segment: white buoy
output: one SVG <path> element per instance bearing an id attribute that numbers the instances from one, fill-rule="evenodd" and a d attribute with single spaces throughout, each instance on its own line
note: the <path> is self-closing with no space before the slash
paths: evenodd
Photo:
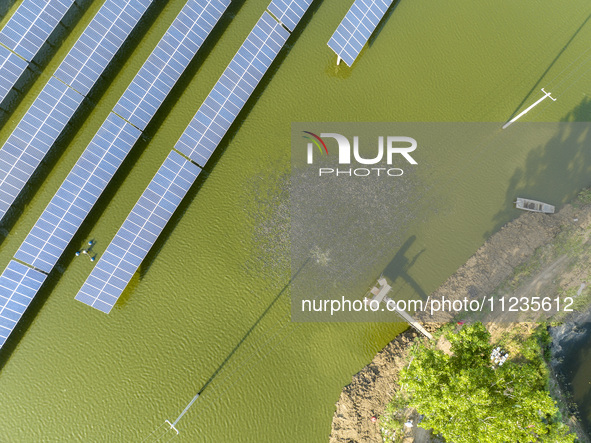
<path id="1" fill-rule="evenodd" d="M 502 126 L 502 129 L 506 129 L 507 127 L 527 113 L 532 109 L 539 104 L 544 100 L 549 97 L 554 101 L 556 101 L 556 99 L 550 96 L 551 93 L 547 92 L 542 88 L 541 90 L 545 95 L 538 100 L 519 114 L 510 120 Z"/>

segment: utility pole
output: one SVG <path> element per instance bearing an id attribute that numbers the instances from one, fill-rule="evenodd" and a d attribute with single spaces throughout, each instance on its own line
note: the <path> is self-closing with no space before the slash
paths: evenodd
<path id="1" fill-rule="evenodd" d="M 502 129 L 506 129 L 507 127 L 527 113 L 532 109 L 542 102 L 544 100 L 549 97 L 551 100 L 556 101 L 556 99 L 552 97 L 551 98 L 551 93 L 547 92 L 542 88 L 541 90 L 544 94 L 544 96 L 542 97 L 534 103 L 519 114 L 510 120 L 502 126 Z"/>
<path id="2" fill-rule="evenodd" d="M 170 426 L 170 428 L 173 430 L 178 434 L 179 432 L 176 427 L 176 425 L 183 416 L 189 409 L 193 404 L 199 397 L 201 393 L 201 390 L 200 392 L 196 394 L 190 402 L 185 408 L 182 412 L 172 424 L 169 420 L 164 421 Z"/>

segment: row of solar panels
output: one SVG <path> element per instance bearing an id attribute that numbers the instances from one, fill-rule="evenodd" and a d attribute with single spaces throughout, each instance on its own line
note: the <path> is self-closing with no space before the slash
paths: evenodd
<path id="1" fill-rule="evenodd" d="M 265 11 L 233 58 L 156 174 L 147 187 L 78 293 L 76 299 L 106 313 L 110 311 L 160 234 L 201 170 L 196 164 L 204 166 L 224 136 L 291 34 L 285 28 L 294 29 L 313 0 L 273 0 L 268 8 L 282 22 L 280 23 Z M 190 162 L 178 153 L 179 152 L 194 162 Z"/>
<path id="2" fill-rule="evenodd" d="M 71 119 L 83 100 L 148 7 L 151 0 L 130 0 L 126 2 L 107 0 L 61 64 L 0 151 L 0 220 L 6 214 L 36 169 Z M 156 104 L 165 97 L 187 60 L 185 51 L 199 46 L 201 28 L 185 32 L 180 26 L 158 50 L 144 67 L 144 71 L 115 108 L 115 112 L 139 128 L 143 130 L 156 108 Z M 337 51 L 349 65 L 355 60 L 349 51 L 358 53 L 391 2 L 382 0 L 357 0 L 331 39 L 329 44 L 340 45 Z M 269 6 L 269 10 L 292 31 L 307 7 L 306 2 L 275 0 Z M 212 148 L 220 141 L 215 137 L 199 146 L 199 162 L 206 162 Z M 167 66 L 173 77 L 160 76 L 158 84 L 153 83 L 159 66 Z M 195 10 L 188 9 L 185 20 L 190 23 Z M 211 17 L 202 17 L 206 27 L 215 18 Z M 180 151 L 189 156 L 194 149 L 187 148 Z M 202 130 L 217 129 L 216 121 L 211 129 L 207 124 Z M 221 84 L 219 93 L 223 96 L 224 92 Z M 192 143 L 190 134 L 187 145 Z M 232 112 L 232 106 L 228 106 L 228 111 Z M 360 5 L 366 7 L 363 13 Z"/>
<path id="3" fill-rule="evenodd" d="M 183 134 L 138 201 L 77 295 L 76 299 L 108 313 L 115 303 L 202 169 L 182 156 L 177 151 L 202 166 L 206 163 L 290 35 L 281 24 L 293 31 L 313 0 L 273 0 L 268 8 L 280 23 L 265 11 L 208 96 Z M 111 113 L 66 179 L 15 255 L 17 259 L 49 273 L 132 147 L 147 124 L 227 6 L 229 0 L 219 1 L 191 0 L 186 5 L 114 108 L 118 115 Z M 46 275 L 12 260 L 0 278 L 0 347 L 44 281 Z M 78 57 L 74 59 L 82 62 L 69 82 L 84 86 L 86 63 Z M 61 93 L 65 97 L 71 89 L 66 86 Z"/>
<path id="4" fill-rule="evenodd" d="M 3 218 L 50 149 L 62 133 L 89 92 L 150 5 L 151 0 L 106 0 L 59 66 L 0 150 L 0 219 Z"/>
<path id="5" fill-rule="evenodd" d="M 178 15 L 122 96 L 66 178 L 16 253 L 15 258 L 40 270 L 45 273 L 29 272 L 30 268 L 15 267 L 14 260 L 0 277 L 0 287 L 11 287 L 13 291 L 0 300 L 0 322 L 4 322 L 4 329 L 8 325 L 14 327 L 22 312 L 10 308 L 16 301 L 23 312 L 39 287 L 29 284 L 23 275 L 45 275 L 51 271 L 90 211 L 134 145 L 149 122 L 219 19 L 229 4 L 231 0 L 189 0 Z M 15 274 L 19 269 L 23 277 L 21 284 L 15 284 Z M 0 328 L 0 347 L 4 341 Z M 24 299 L 19 294 L 24 291 L 28 296 Z"/>
<path id="6" fill-rule="evenodd" d="M 74 0 L 24 0 L 0 32 L 0 103 L 4 100 L 17 81 L 74 3 Z"/>
<path id="7" fill-rule="evenodd" d="M 4 99 L 54 30 L 73 4 L 75 0 L 50 0 L 42 2 L 35 0 L 24 0 L 5 26 L 0 32 L 0 61 L 0 102 Z M 328 44 L 350 67 L 360 51 L 391 4 L 393 0 L 356 0 L 330 40 Z M 268 7 L 269 11 L 292 32 L 298 22 L 292 18 L 304 13 L 304 9 L 299 3 L 287 0 L 277 0 Z M 91 44 L 96 35 L 88 34 L 85 43 Z M 92 28 L 98 32 L 104 31 L 108 28 L 97 26 Z M 89 84 L 83 84 L 81 92 L 85 95 L 84 91 Z M 88 83 L 81 79 L 79 83 Z M 97 24 L 105 24 L 99 20 Z M 117 10 L 110 10 L 116 14 Z"/>
<path id="8" fill-rule="evenodd" d="M 355 1 L 330 39 L 328 45 L 348 66 L 352 65 L 362 49 L 394 0 L 355 0 Z"/>

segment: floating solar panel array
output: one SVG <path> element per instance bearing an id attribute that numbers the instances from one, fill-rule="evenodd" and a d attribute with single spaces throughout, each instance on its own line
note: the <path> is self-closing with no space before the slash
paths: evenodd
<path id="1" fill-rule="evenodd" d="M 40 2 L 36 0 L 24 0 L 0 32 L 0 43 L 5 46 L 0 46 L 0 102 L 4 99 L 33 59 L 43 45 L 74 2 L 74 0 L 51 0 Z"/>
<path id="2" fill-rule="evenodd" d="M 109 313 L 201 170 L 198 166 L 188 161 L 173 150 L 169 155 L 138 201 L 77 295 L 76 299 L 104 312 Z M 267 11 L 261 17 L 220 78 L 175 146 L 176 150 L 200 165 L 205 164 L 260 81 L 290 35 Z M 277 10 L 275 14 L 291 18 L 291 26 L 295 27 L 309 5 L 308 0 L 298 2 L 305 8 L 295 14 Z M 291 7 L 293 2 L 281 4 L 285 10 Z"/>
<path id="3" fill-rule="evenodd" d="M 7 338 L 14 329 L 22 315 L 29 305 L 32 299 L 44 282 L 46 275 L 18 262 L 11 260 L 8 266 L 0 277 L 0 348 L 4 344 Z"/>
<path id="4" fill-rule="evenodd" d="M 104 312 L 109 313 L 177 207 L 202 169 L 172 150 L 140 198 L 78 293 L 76 299 Z"/>
<path id="5" fill-rule="evenodd" d="M 330 39 L 328 45 L 348 66 L 352 66 L 355 60 L 382 18 L 394 0 L 355 0 L 355 1 Z"/>
<path id="6" fill-rule="evenodd" d="M 51 271 L 76 232 L 141 134 L 139 130 L 112 113 L 110 113 L 107 119 L 66 178 L 16 253 L 14 257 L 47 273 Z"/>
<path id="7" fill-rule="evenodd" d="M 43 89 L 0 151 L 0 219 L 2 219 L 37 167 L 65 127 L 84 98 L 107 66 L 109 62 L 141 18 L 150 4 L 152 0 L 106 0 Z"/>
<path id="8" fill-rule="evenodd" d="M 41 47 L 47 40 L 74 2 L 74 0 L 51 0 L 47 1 L 31 0 L 24 0 L 19 7 L 0 32 L 0 43 L 6 46 L 29 62 L 33 59 Z"/>
<path id="9" fill-rule="evenodd" d="M 66 56 L 54 75 L 82 94 L 87 95 L 116 53 L 125 41 L 150 5 L 152 0 L 106 0 L 91 22 Z"/>
<path id="10" fill-rule="evenodd" d="M 289 36 L 289 32 L 284 29 L 269 13 L 265 12 L 238 51 L 176 144 L 175 149 L 182 153 L 201 166 L 205 165 L 212 154 L 280 50 Z"/>
<path id="11" fill-rule="evenodd" d="M 28 66 L 27 62 L 3 46 L 0 45 L 0 102 L 6 97 L 12 88 L 13 88 L 23 72 L 25 71 Z"/>
<path id="12" fill-rule="evenodd" d="M 58 190 L 16 253 L 15 258 L 46 273 L 51 271 L 100 196 L 142 133 L 139 129 L 113 112 L 111 112 Z M 121 98 L 116 109 L 144 129 L 168 93 L 198 50 L 229 4 L 230 0 L 189 0 Z M 141 233 L 135 243 L 141 247 L 142 241 L 153 229 L 154 224 L 165 225 L 161 217 L 169 217 L 184 194 L 179 189 L 188 189 L 201 169 L 182 158 L 179 154 L 174 153 L 157 174 L 156 181 L 149 189 L 162 190 L 160 177 L 170 178 L 171 168 L 179 170 L 166 188 L 150 222 L 145 224 L 146 232 Z M 138 204 L 143 207 L 149 206 L 145 199 L 154 198 L 148 191 Z M 130 113 L 127 108 L 120 106 L 123 101 L 132 108 Z M 66 90 L 74 91 L 59 81 Z M 99 300 L 95 306 L 105 306 Z M 140 114 L 142 120 L 134 120 Z M 167 209 L 171 213 L 166 216 Z"/>
<path id="13" fill-rule="evenodd" d="M 189 0 L 176 18 L 116 105 L 113 111 L 143 131 L 172 88 L 195 55 L 229 4 L 231 0 Z"/>
<path id="14" fill-rule="evenodd" d="M 272 0 L 267 9 L 282 23 L 291 31 L 293 32 L 295 28 L 312 2 L 312 0 Z"/>
<path id="15" fill-rule="evenodd" d="M 81 103 L 84 97 L 57 79 L 52 77 L 9 137 L 0 151 L 0 217 L 5 214 L 25 185 Z"/>

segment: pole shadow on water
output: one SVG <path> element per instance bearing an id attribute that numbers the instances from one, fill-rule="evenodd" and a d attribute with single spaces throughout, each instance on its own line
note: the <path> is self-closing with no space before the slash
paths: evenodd
<path id="1" fill-rule="evenodd" d="M 17 344 L 25 334 L 32 321 L 39 312 L 73 259 L 76 258 L 75 253 L 91 236 L 92 230 L 110 203 L 112 199 L 125 180 L 148 145 L 150 136 L 156 133 L 167 115 L 185 89 L 195 76 L 207 58 L 220 37 L 224 33 L 232 18 L 243 4 L 244 0 L 232 1 L 224 16 L 218 22 L 194 58 L 185 70 L 147 127 L 109 183 L 74 236 L 43 285 L 25 312 L 15 328 L 0 351 L 0 371 L 9 359 Z M 100 255 L 109 243 L 102 239 L 98 239 L 94 251 Z M 2 238 L 1 242 L 8 234 L 9 230 L 5 221 L 9 217 L 8 213 L 0 226 Z M 14 204 L 10 211 L 22 211 L 22 208 L 17 209 Z M 200 184 L 198 183 L 191 187 L 198 191 Z M 89 260 L 89 272 L 93 268 Z M 17 220 L 12 220 L 10 226 L 14 224 Z M 72 303 L 78 303 L 72 299 Z"/>
<path id="2" fill-rule="evenodd" d="M 145 276 L 161 249 L 177 225 L 190 204 L 194 199 L 201 185 L 215 167 L 239 130 L 243 122 L 248 116 L 271 81 L 293 46 L 310 21 L 313 15 L 320 6 L 324 0 L 315 0 L 311 5 L 294 31 L 290 36 L 262 79 L 255 89 L 220 143 L 203 169 L 194 185 L 190 188 L 185 197 L 157 239 L 140 266 L 140 279 Z"/>
<path id="3" fill-rule="evenodd" d="M 588 131 L 589 125 L 582 124 L 578 125 L 560 125 L 558 132 L 547 142 L 533 149 L 528 153 L 524 167 L 517 167 L 509 181 L 503 206 L 493 217 L 495 224 L 492 229 L 484 234 L 485 239 L 497 231 L 505 224 L 524 212 L 515 208 L 513 203 L 517 196 L 542 201 L 557 206 L 566 203 L 575 197 L 577 190 L 572 189 L 572 183 L 567 194 L 561 184 L 566 181 L 573 183 L 580 183 L 580 188 L 591 185 L 591 151 L 589 147 L 591 140 L 591 131 Z M 585 97 L 573 110 L 562 119 L 563 122 L 585 122 L 591 120 L 591 99 Z M 541 125 L 544 123 L 525 123 L 524 125 Z M 541 215 L 547 217 L 552 217 L 552 215 Z"/>
<path id="4" fill-rule="evenodd" d="M 11 90 L 0 104 L 0 130 L 5 124 L 11 115 L 18 106 L 31 87 L 51 61 L 62 44 L 72 30 L 83 16 L 92 2 L 92 0 L 77 0 L 67 12 L 30 62 L 28 67 L 19 78 Z"/>
<path id="5" fill-rule="evenodd" d="M 230 351 L 226 357 L 200 389 L 198 393 L 201 394 L 213 381 L 220 372 L 234 355 L 269 312 L 275 304 L 290 286 L 300 273 L 312 259 L 308 257 L 296 272 L 279 292 L 267 307 L 260 315 L 257 319 L 246 332 L 244 335 L 231 351 Z"/>
<path id="6" fill-rule="evenodd" d="M 507 121 L 514 117 L 528 99 L 530 95 L 541 88 L 540 83 L 562 55 L 591 18 L 591 13 L 585 19 L 579 27 L 567 42 L 558 53 L 553 60 L 548 66 L 545 71 L 541 74 L 539 78 L 517 106 Z"/>
<path id="7" fill-rule="evenodd" d="M 408 274 L 409 269 L 415 264 L 419 257 L 427 249 L 422 249 L 410 260 L 405 255 L 416 240 L 416 236 L 414 235 L 407 239 L 384 270 L 382 274 L 389 279 L 393 285 L 398 278 L 402 278 L 423 300 L 426 300 L 428 296 L 418 283 Z"/>

